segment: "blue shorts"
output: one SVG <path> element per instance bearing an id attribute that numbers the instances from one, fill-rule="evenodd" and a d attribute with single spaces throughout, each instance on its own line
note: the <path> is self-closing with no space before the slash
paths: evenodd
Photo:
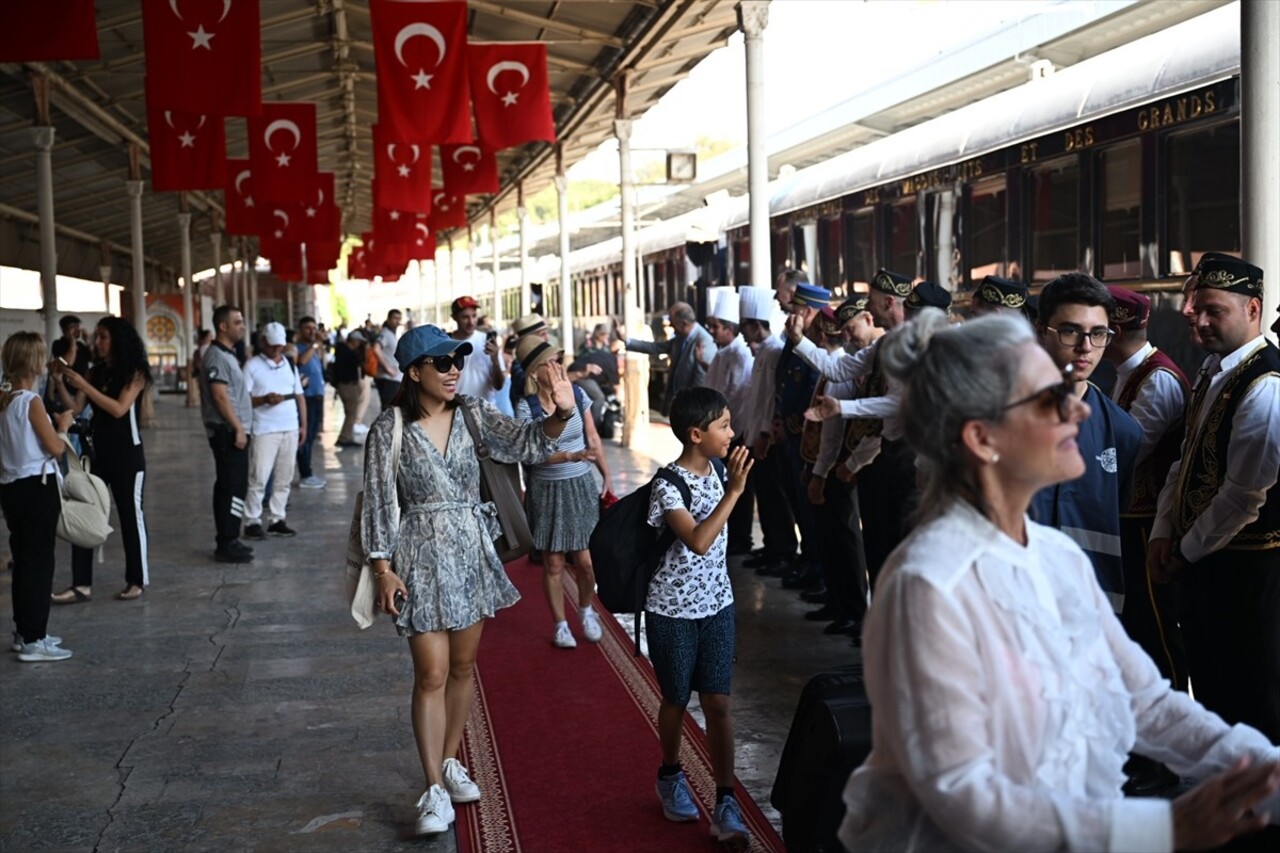
<path id="1" fill-rule="evenodd" d="M 679 707 L 687 706 L 692 692 L 730 695 L 735 641 L 735 620 L 734 607 L 731 603 L 714 615 L 695 619 L 674 618 L 646 612 L 645 619 L 649 656 L 666 702 Z"/>

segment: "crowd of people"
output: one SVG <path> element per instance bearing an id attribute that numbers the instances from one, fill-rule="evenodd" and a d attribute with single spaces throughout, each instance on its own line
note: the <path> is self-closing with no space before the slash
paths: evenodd
<path id="1" fill-rule="evenodd" d="M 735 631 L 729 558 L 818 605 L 804 616 L 862 646 L 875 722 L 871 757 L 848 781 L 842 839 L 850 849 L 956 848 L 1207 849 L 1264 828 L 1280 803 L 1280 351 L 1262 336 L 1262 270 L 1233 256 L 1208 253 L 1184 287 L 1182 316 L 1207 357 L 1193 380 L 1146 338 L 1152 303 L 1144 294 L 1071 272 L 1046 283 L 1034 299 L 1025 283 L 990 275 L 977 286 L 962 320 L 944 287 L 881 269 L 867 291 L 839 300 L 795 269 L 780 273 L 774 288 L 712 288 L 703 324 L 687 303 L 670 306 L 670 337 L 652 343 L 598 326 L 571 365 L 538 314 L 518 318 L 505 338 L 480 316 L 476 299 L 452 302 L 453 332 L 422 324 L 401 332 L 402 313 L 330 336 L 309 316 L 292 334 L 277 322 L 262 327 L 246 356 L 244 315 L 234 306 L 218 307 L 199 361 L 200 409 L 217 470 L 213 493 L 216 561 L 241 565 L 254 559 L 245 539 L 295 535 L 286 518 L 290 487 L 324 488 L 310 463 L 329 383 L 345 409 L 338 448 L 364 447 L 363 539 L 382 607 L 409 641 L 414 671 L 411 719 L 427 786 L 417 803 L 419 834 L 443 832 L 454 819 L 454 806 L 483 796 L 458 758 L 483 622 L 519 599 L 495 550 L 496 508 L 481 498 L 478 443 L 493 459 L 525 465 L 525 508 L 542 571 L 554 646 L 572 647 L 602 639 L 589 541 L 612 485 L 601 437 L 618 379 L 617 348 L 665 357 L 666 383 L 660 406 L 683 450 L 653 483 L 647 524 L 671 530 L 676 541 L 658 560 L 645 602 L 649 654 L 660 684 L 658 797 L 669 820 L 696 820 L 699 811 L 678 759 L 681 721 L 692 692 L 699 692 L 718 791 L 711 825 L 719 840 L 741 847 L 749 839 L 733 789 L 734 747 L 730 702 Z M 18 333 L 4 343 L 0 491 L 14 558 L 15 649 L 24 662 L 71 656 L 47 630 L 49 604 L 87 601 L 92 594 L 90 553 L 74 548 L 72 586 L 52 592 L 58 461 L 75 415 L 92 412 L 80 448 L 95 455 L 122 517 L 127 601 L 142 595 L 148 583 L 138 402 L 151 380 L 143 346 L 130 325 L 111 316 L 98 323 L 90 353 L 73 317 L 49 354 L 38 334 Z M 1118 375 L 1109 393 L 1090 380 L 1105 358 Z M 573 565 L 577 614 L 565 612 L 566 566 Z M 374 390 L 383 410 L 367 432 L 360 427 Z M 48 370 L 45 398 L 33 390 Z"/>

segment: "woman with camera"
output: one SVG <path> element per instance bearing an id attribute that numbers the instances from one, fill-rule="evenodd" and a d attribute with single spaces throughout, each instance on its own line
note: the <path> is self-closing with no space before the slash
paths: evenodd
<path id="1" fill-rule="evenodd" d="M 415 671 L 410 715 L 427 788 L 418 801 L 417 834 L 443 833 L 455 817 L 452 803 L 476 802 L 482 794 L 456 758 L 472 703 L 474 663 L 485 619 L 519 600 L 492 542 L 500 530 L 493 504 L 481 500 L 479 462 L 463 408 L 471 415 L 494 460 L 537 464 L 555 452 L 556 442 L 574 413 L 574 395 L 561 366 L 551 372 L 553 411 L 545 418 L 522 422 L 505 416 L 483 400 L 458 394 L 459 379 L 473 348 L 471 342 L 455 340 L 433 325 L 416 326 L 399 340 L 395 356 L 404 379 L 391 407 L 376 419 L 366 441 L 362 538 L 377 581 L 379 606 L 393 616 L 399 634 L 408 638 Z M 399 465 L 391 456 L 395 430 L 400 429 Z"/>
<path id="2" fill-rule="evenodd" d="M 1056 367 L 1021 316 L 991 315 L 951 327 L 942 311 L 930 308 L 885 338 L 880 352 L 888 374 L 906 386 L 899 414 L 924 482 L 917 526 L 887 560 L 865 626 L 863 645 L 867 691 L 873 710 L 873 748 L 866 762 L 851 775 L 843 796 L 848 810 L 839 835 L 848 850 L 1201 850 L 1220 846 L 1279 817 L 1280 752 L 1253 728 L 1228 724 L 1170 685 L 1116 619 L 1085 553 L 1068 536 L 1026 518 L 1031 498 L 1039 489 L 1082 476 L 1085 465 L 1075 439 L 1090 408 L 1073 392 L 1075 381 Z M 1155 758 L 1198 785 L 1175 800 L 1124 798 L 1124 767 L 1129 751 Z"/>

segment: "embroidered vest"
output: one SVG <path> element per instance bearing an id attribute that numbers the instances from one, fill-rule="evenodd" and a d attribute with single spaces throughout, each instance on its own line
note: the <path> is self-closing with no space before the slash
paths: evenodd
<path id="1" fill-rule="evenodd" d="M 820 451 L 823 423 L 805 420 L 802 427 L 800 453 L 802 460 L 809 465 L 816 463 Z M 816 405 L 818 397 L 825 395 L 828 382 L 825 377 L 820 377 L 815 387 L 811 405 Z"/>
<path id="2" fill-rule="evenodd" d="M 1168 429 L 1145 459 L 1135 468 L 1131 500 L 1127 511 L 1122 512 L 1122 517 L 1155 518 L 1158 496 L 1166 480 L 1169 469 L 1178 458 L 1185 433 L 1185 407 L 1184 412 Z M 1158 350 L 1153 350 L 1142 363 L 1133 371 L 1116 402 L 1128 413 L 1136 397 L 1148 378 L 1158 370 L 1166 370 L 1177 378 L 1184 392 L 1184 400 L 1188 396 L 1190 384 L 1182 370 L 1166 355 Z"/>
<path id="3" fill-rule="evenodd" d="M 1234 416 L 1240 402 L 1254 385 L 1265 377 L 1280 374 L 1280 350 L 1268 342 L 1243 361 L 1223 382 L 1219 393 L 1193 433 L 1189 430 L 1182 454 L 1182 465 L 1172 518 L 1177 536 L 1184 536 L 1208 506 L 1225 479 L 1229 446 Z M 1241 529 L 1223 550 L 1260 550 L 1280 548 L 1280 481 L 1267 491 L 1258 519 Z M 1192 402 L 1188 415 L 1188 425 L 1196 423 L 1195 415 L 1204 404 L 1208 383 L 1207 377 Z"/>
<path id="4" fill-rule="evenodd" d="M 843 463 L 865 438 L 881 436 L 883 429 L 883 419 L 854 418 L 850 420 L 846 431 L 844 445 L 841 457 Z M 854 399 L 863 399 L 888 396 L 888 382 L 880 361 L 879 344 L 872 358 L 871 368 Z"/>

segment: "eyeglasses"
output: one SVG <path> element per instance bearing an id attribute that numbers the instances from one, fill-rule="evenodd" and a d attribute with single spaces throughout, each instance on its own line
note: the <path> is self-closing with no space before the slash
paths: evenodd
<path id="1" fill-rule="evenodd" d="M 1115 336 L 1115 331 L 1109 328 L 1099 327 L 1092 329 L 1087 332 L 1077 326 L 1065 326 L 1056 328 L 1045 326 L 1046 329 L 1056 333 L 1062 345 L 1070 347 L 1078 346 L 1086 335 L 1093 348 L 1102 348 L 1108 345 Z"/>
<path id="2" fill-rule="evenodd" d="M 432 365 L 436 371 L 442 374 L 446 374 L 455 368 L 460 371 L 464 368 L 466 356 L 459 353 L 437 356 L 431 356 L 423 359 Z"/>
<path id="3" fill-rule="evenodd" d="M 1044 388 L 1024 398 L 1006 405 L 1004 411 L 1030 403 L 1035 403 L 1046 406 L 1051 405 L 1055 407 L 1061 422 L 1066 423 L 1071 417 L 1071 405 L 1074 394 L 1075 382 L 1072 376 L 1074 371 L 1074 365 L 1068 365 L 1063 370 L 1063 378 L 1062 382 Z"/>

